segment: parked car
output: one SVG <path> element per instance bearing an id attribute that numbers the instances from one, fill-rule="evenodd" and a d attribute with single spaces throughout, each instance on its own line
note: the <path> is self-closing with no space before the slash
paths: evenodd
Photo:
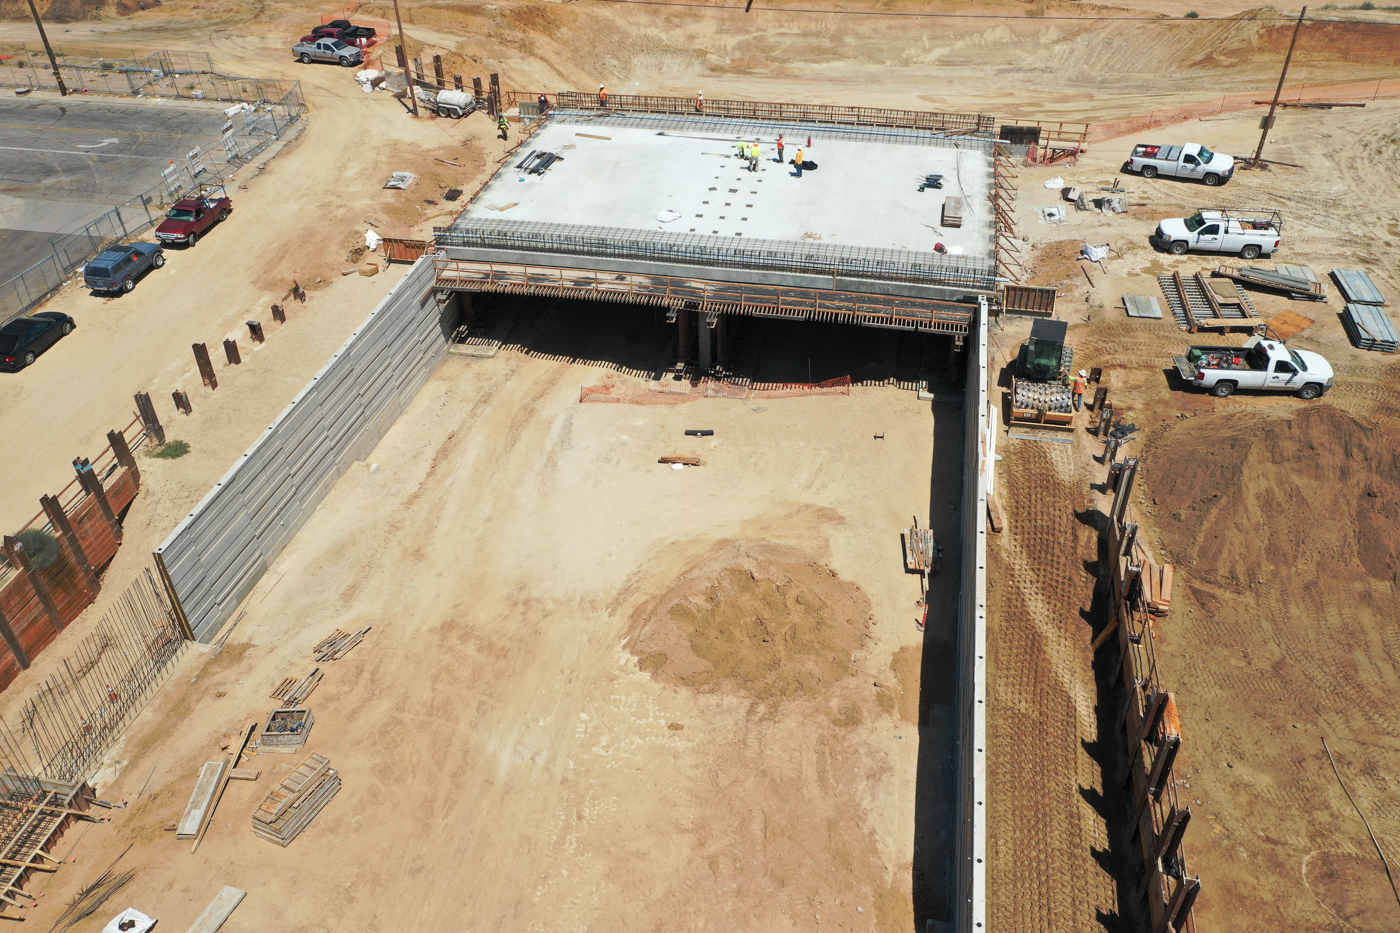
<path id="1" fill-rule="evenodd" d="M 363 64 L 363 51 L 337 39 L 318 39 L 314 41 L 304 40 L 292 48 L 293 54 L 303 63 L 310 63 L 314 61 L 335 62 L 346 67 Z"/>
<path id="2" fill-rule="evenodd" d="M 1189 143 L 1182 145 L 1136 144 L 1124 168 L 1150 179 L 1159 176 L 1198 179 L 1208 186 L 1219 186 L 1229 181 L 1235 170 L 1235 159 L 1231 156 L 1212 151 L 1197 143 Z"/>
<path id="3" fill-rule="evenodd" d="M 129 292 L 133 290 L 138 279 L 152 268 L 159 268 L 165 264 L 164 252 L 160 244 L 137 242 L 106 249 L 84 267 L 84 284 L 94 292 Z"/>
<path id="4" fill-rule="evenodd" d="M 363 48 L 373 44 L 377 31 L 372 27 L 348 24 L 344 21 L 335 21 L 332 23 L 317 27 L 312 30 L 311 34 L 315 39 L 326 38 L 337 39 Z"/>
<path id="5" fill-rule="evenodd" d="M 1241 347 L 1192 346 L 1186 356 L 1173 359 L 1179 374 L 1191 386 L 1209 391 L 1215 397 L 1226 398 L 1238 389 L 1293 392 L 1306 401 L 1320 397 L 1333 387 L 1334 379 L 1333 369 L 1325 358 L 1315 352 L 1294 350 L 1277 340 L 1254 337 Z"/>
<path id="6" fill-rule="evenodd" d="M 72 332 L 76 325 L 71 317 L 61 312 L 44 311 L 25 318 L 20 318 L 0 327 L 0 368 L 17 371 L 34 363 L 37 357 L 64 336 Z"/>
<path id="7" fill-rule="evenodd" d="M 226 219 L 232 209 L 231 200 L 225 196 L 190 198 L 179 200 L 167 213 L 166 218 L 156 229 L 156 236 L 164 243 L 182 243 L 187 247 L 194 246 L 198 238 L 210 229 L 213 225 Z"/>
<path id="8" fill-rule="evenodd" d="M 1283 220 L 1277 211 L 1261 210 L 1201 210 L 1188 218 L 1164 218 L 1150 238 L 1155 245 L 1175 255 L 1182 255 L 1189 251 L 1236 253 L 1247 260 L 1270 256 L 1280 248 Z"/>

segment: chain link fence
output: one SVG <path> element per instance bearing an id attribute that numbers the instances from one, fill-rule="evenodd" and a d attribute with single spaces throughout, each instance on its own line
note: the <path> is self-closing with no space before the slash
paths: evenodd
<path id="1" fill-rule="evenodd" d="M 176 163 L 163 172 L 161 181 L 140 195 L 85 224 L 82 228 L 50 239 L 51 254 L 0 286 L 0 324 L 24 314 L 54 293 L 71 274 L 102 249 L 140 235 L 161 221 L 167 207 L 183 197 L 198 195 L 204 187 L 221 184 L 225 173 L 256 157 L 304 115 L 306 107 L 299 82 L 219 75 L 207 53 L 164 51 L 142 58 L 114 59 L 54 49 L 59 68 L 69 92 L 219 101 L 246 105 L 246 111 L 231 113 L 220 147 L 193 149 L 184 165 Z M 58 89 L 44 50 L 20 46 L 9 56 L 0 56 L 0 87 Z"/>

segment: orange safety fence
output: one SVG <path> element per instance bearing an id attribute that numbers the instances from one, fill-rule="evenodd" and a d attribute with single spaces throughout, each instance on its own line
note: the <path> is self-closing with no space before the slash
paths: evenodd
<path id="1" fill-rule="evenodd" d="M 849 375 L 816 383 L 757 383 L 748 386 L 723 380 L 707 379 L 676 383 L 664 381 L 641 386 L 621 386 L 611 384 L 581 387 L 580 402 L 652 405 L 669 405 L 680 404 L 704 398 L 759 399 L 770 399 L 819 395 L 850 395 L 852 382 Z"/>
<path id="2" fill-rule="evenodd" d="M 1116 121 L 1091 124 L 1086 139 L 1090 142 L 1099 142 L 1142 132 L 1151 128 L 1183 122 L 1211 115 L 1268 106 L 1272 96 L 1269 92 L 1227 95 L 1217 99 L 1167 109 L 1157 110 Z M 1400 79 L 1380 79 L 1376 80 L 1335 84 L 1306 84 L 1285 88 L 1279 99 L 1281 105 L 1299 102 L 1353 102 L 1400 98 Z"/>

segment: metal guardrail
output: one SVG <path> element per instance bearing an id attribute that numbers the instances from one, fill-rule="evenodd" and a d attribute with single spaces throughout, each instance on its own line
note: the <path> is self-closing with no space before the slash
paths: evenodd
<path id="1" fill-rule="evenodd" d="M 451 226 L 434 228 L 435 243 L 440 247 L 482 248 L 668 262 L 681 262 L 694 265 L 906 282 L 927 285 L 949 285 L 990 292 L 996 281 L 995 263 L 990 259 L 918 258 L 909 251 L 755 239 L 745 239 L 565 224 L 460 219 Z"/>
<path id="2" fill-rule="evenodd" d="M 990 115 L 931 112 L 862 107 L 847 107 L 810 104 L 730 100 L 707 100 L 647 95 L 608 95 L 605 103 L 597 93 L 565 91 L 546 95 L 552 105 L 561 108 L 732 117 L 769 121 L 912 128 L 941 131 L 993 132 L 995 120 Z M 521 102 L 536 103 L 542 92 L 507 91 L 506 106 L 518 106 Z"/>

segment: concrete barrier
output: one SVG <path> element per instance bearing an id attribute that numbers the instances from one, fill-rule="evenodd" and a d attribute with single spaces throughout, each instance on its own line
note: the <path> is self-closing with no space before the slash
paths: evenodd
<path id="1" fill-rule="evenodd" d="M 954 921 L 958 933 L 987 933 L 986 914 L 987 741 L 986 736 L 986 625 L 987 508 L 995 462 L 995 440 L 989 389 L 989 344 L 987 304 L 983 301 L 976 321 L 969 334 L 965 416 L 964 486 L 961 513 L 963 550 L 958 630 L 959 712 L 957 759 L 957 813 Z"/>

